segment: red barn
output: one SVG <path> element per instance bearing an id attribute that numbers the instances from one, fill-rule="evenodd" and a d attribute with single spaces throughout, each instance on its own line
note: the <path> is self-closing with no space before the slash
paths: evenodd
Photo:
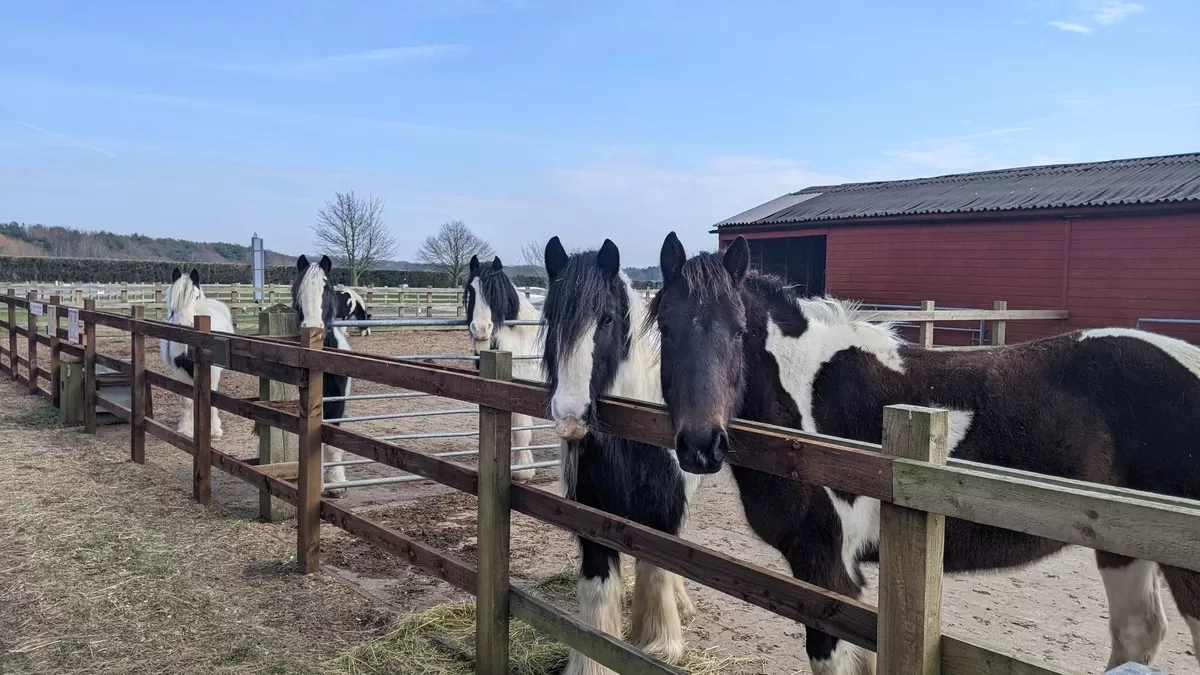
<path id="1" fill-rule="evenodd" d="M 1067 321 L 1014 322 L 1006 330 L 1010 342 L 1086 327 L 1135 326 L 1200 342 L 1200 153 L 1091 163 L 1030 167 L 907 180 L 811 187 L 778 198 L 715 225 L 722 248 L 740 234 L 749 240 L 754 266 L 785 277 L 811 294 L 827 293 L 872 304 L 915 306 L 922 300 L 935 300 L 938 307 L 991 308 L 994 300 L 1006 300 L 1010 309 L 1068 309 Z M 948 345 L 963 342 L 939 331 L 937 340 Z M 1196 320 L 1196 324 L 1153 322 L 1148 319 Z M 958 336 L 978 341 L 981 335 L 964 332 Z"/>

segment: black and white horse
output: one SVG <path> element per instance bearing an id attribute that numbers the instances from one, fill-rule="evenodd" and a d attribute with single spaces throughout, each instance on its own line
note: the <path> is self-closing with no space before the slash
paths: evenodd
<path id="1" fill-rule="evenodd" d="M 196 315 L 210 315 L 210 329 L 215 332 L 235 333 L 230 307 L 219 301 L 207 297 L 201 287 L 198 271 L 194 269 L 186 277 L 178 267 L 173 270 L 172 281 L 165 294 L 168 323 L 192 328 Z M 195 364 L 188 345 L 160 340 L 160 351 L 167 369 L 175 379 L 192 384 Z M 177 431 L 189 437 L 193 434 L 193 402 L 191 398 L 179 396 L 180 414 L 177 424 Z M 224 434 L 217 408 L 211 410 L 211 439 L 220 439 Z M 211 390 L 218 391 L 223 369 L 214 365 L 211 369 Z"/>
<path id="2" fill-rule="evenodd" d="M 371 319 L 372 315 L 366 311 L 366 306 L 361 296 L 352 288 L 343 288 L 335 291 L 337 302 L 335 312 L 335 318 L 339 320 L 354 320 L 363 321 Z M 359 336 L 369 336 L 371 331 L 369 326 L 359 327 Z"/>
<path id="3" fill-rule="evenodd" d="M 293 306 L 297 314 L 300 327 L 318 327 L 324 330 L 323 347 L 351 352 L 351 346 L 343 330 L 332 325 L 335 317 L 337 297 L 329 278 L 332 262 L 328 256 L 323 256 L 318 266 L 312 266 L 305 255 L 300 255 L 297 264 L 297 276 L 292 287 Z M 323 377 L 323 397 L 342 397 L 350 395 L 351 380 L 348 376 L 326 373 Z M 341 418 L 345 416 L 346 400 L 330 401 L 323 402 L 323 419 Z M 327 468 L 324 473 L 324 483 L 345 482 L 345 468 L 341 465 Z M 323 445 L 323 455 L 326 462 L 337 462 L 343 460 L 343 449 Z M 327 496 L 336 497 L 345 496 L 345 488 L 324 491 Z"/>
<path id="4" fill-rule="evenodd" d="M 513 356 L 512 373 L 514 378 L 536 381 L 543 379 L 539 360 L 519 357 L 540 354 L 543 349 L 537 325 L 514 326 L 505 325 L 504 321 L 527 320 L 537 321 L 541 314 L 516 288 L 504 271 L 502 261 L 496 256 L 490 264 L 481 265 L 476 255 L 471 259 L 464 293 L 469 331 L 475 353 L 485 349 L 496 349 L 510 352 Z M 512 447 L 528 448 L 532 443 L 532 430 L 523 428 L 512 431 Z M 512 458 L 512 466 L 526 466 L 533 463 L 532 449 L 514 451 Z M 536 469 L 521 469 L 511 473 L 514 480 L 527 482 L 536 477 Z M 533 419 L 526 415 L 513 413 L 512 427 L 528 427 L 533 425 Z"/>
<path id="5" fill-rule="evenodd" d="M 661 403 L 662 399 L 656 366 L 659 348 L 655 331 L 647 331 L 646 306 L 620 268 L 618 248 L 607 239 L 600 250 L 567 255 L 557 236 L 546 247 L 545 262 L 549 283 L 543 311 L 545 346 L 543 361 L 552 393 L 551 413 L 560 435 L 566 442 L 561 460 L 565 497 L 671 534 L 678 534 L 683 526 L 690 499 L 701 477 L 682 472 L 672 450 L 638 443 L 607 434 L 592 422 L 597 398 L 610 395 Z M 639 560 L 636 564 L 630 641 L 667 662 L 678 662 L 684 654 L 681 618 L 695 612 L 680 577 Z M 612 635 L 621 636 L 621 604 L 623 592 L 619 551 L 580 538 L 581 563 L 578 593 L 582 618 L 589 625 Z M 594 675 L 611 672 L 573 649 L 565 675 Z"/>
<path id="6" fill-rule="evenodd" d="M 748 245 L 740 236 L 722 255 L 703 253 L 689 260 L 673 232 L 660 251 L 664 285 L 650 306 L 662 336 L 661 374 L 664 396 L 675 428 L 680 465 L 695 472 L 716 472 L 728 451 L 727 423 L 737 417 L 869 442 L 881 443 L 883 407 L 897 403 L 949 409 L 948 446 L 953 457 L 1051 475 L 1200 499 L 1200 348 L 1160 335 L 1119 328 L 1092 329 L 990 350 L 966 352 L 928 350 L 902 342 L 889 326 L 872 324 L 857 315 L 853 306 L 829 298 L 798 298 L 780 279 L 750 271 Z M 756 533 L 786 556 L 796 577 L 856 598 L 864 587 L 858 564 L 877 557 L 879 502 L 734 466 L 746 515 Z M 1112 642 L 1110 665 L 1151 662 L 1165 634 L 1166 618 L 1158 595 L 1160 570 L 1190 627 L 1200 659 L 1200 573 L 1097 551 L 1097 560 L 1109 601 Z M 947 572 L 1004 569 L 1031 563 L 1065 547 L 1051 540 L 949 518 L 946 523 L 944 564 Z M 874 654 L 808 628 L 807 653 L 817 675 L 872 673 Z"/>

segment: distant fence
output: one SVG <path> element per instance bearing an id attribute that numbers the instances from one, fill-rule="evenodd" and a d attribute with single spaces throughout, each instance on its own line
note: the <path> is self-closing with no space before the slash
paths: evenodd
<path id="1" fill-rule="evenodd" d="M 521 512 L 879 654 L 879 675 L 981 674 L 1066 675 L 1073 671 L 1032 663 L 941 632 L 942 531 L 949 516 L 1200 572 L 1200 502 L 950 459 L 945 448 L 946 411 L 895 405 L 884 410 L 882 446 L 738 420 L 731 424 L 736 465 L 881 500 L 879 607 L 870 605 L 529 486 L 510 483 L 511 411 L 539 417 L 548 407 L 549 391 L 541 384 L 511 380 L 511 355 L 484 351 L 479 375 L 384 357 L 323 349 L 320 329 L 305 328 L 295 341 L 209 332 L 208 317 L 200 316 L 192 329 L 145 320 L 141 306 L 126 316 L 94 310 L 94 302 L 65 311 L 56 296 L 43 306 L 31 292 L 28 297 L 4 296 L 8 348 L 0 347 L 0 370 L 57 404 L 61 399 L 60 368 L 63 357 L 83 359 L 85 431 L 94 434 L 96 404 L 130 423 L 130 459 L 144 464 L 147 433 L 193 456 L 193 497 L 207 506 L 211 497 L 211 466 L 215 466 L 271 495 L 297 506 L 298 558 L 305 573 L 320 570 L 319 525 L 325 520 L 477 597 L 476 670 L 481 673 L 508 673 L 509 616 L 516 617 L 621 673 L 682 673 L 613 636 L 601 633 L 509 583 L 510 511 Z M 321 451 L 324 443 L 478 496 L 478 567 L 321 498 Z M 327 372 L 479 404 L 479 471 L 325 423 L 322 417 L 322 380 Z M 299 462 L 268 464 L 242 460 L 210 447 L 211 406 L 299 436 Z M 670 448 L 674 433 L 663 406 L 606 398 L 597 407 L 598 420 L 615 435 Z M 298 400 L 281 405 L 211 391 L 208 364 L 299 387 Z M 200 366 L 192 386 L 146 369 L 145 339 L 164 339 L 194 347 Z M 148 385 L 195 399 L 194 434 L 189 439 L 152 418 L 146 407 Z M 96 366 L 105 366 L 130 375 L 131 395 L 129 407 L 96 395 Z M 128 333 L 133 346 L 130 363 L 98 354 L 94 335 L 97 325 Z M 1020 312 L 973 310 L 966 320 L 1018 321 Z M 49 369 L 41 366 L 42 347 L 49 348 Z M 18 355 L 19 337 L 27 340 L 27 357 Z M 26 326 L 16 325 L 17 310 L 26 310 Z M 914 319 L 929 324 L 936 315 L 916 314 Z M 67 315 L 75 327 L 61 328 Z"/>

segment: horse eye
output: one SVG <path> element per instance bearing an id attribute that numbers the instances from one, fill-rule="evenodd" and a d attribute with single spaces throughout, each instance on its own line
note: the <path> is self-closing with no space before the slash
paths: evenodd
<path id="1" fill-rule="evenodd" d="M 739 339 L 743 338 L 746 332 L 746 327 L 742 326 L 735 329 L 734 335 L 735 339 Z"/>
<path id="2" fill-rule="evenodd" d="M 612 324 L 613 320 L 612 315 L 604 315 L 600 320 L 600 327 L 606 327 Z"/>

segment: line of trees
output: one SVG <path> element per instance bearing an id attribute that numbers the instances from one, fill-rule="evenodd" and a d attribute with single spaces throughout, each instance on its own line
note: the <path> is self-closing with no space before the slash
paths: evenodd
<path id="1" fill-rule="evenodd" d="M 339 192 L 320 209 L 312 229 L 318 244 L 326 251 L 330 252 L 338 266 L 350 271 L 351 285 L 357 285 L 362 274 L 395 257 L 397 246 L 396 240 L 386 226 L 383 216 L 384 207 L 382 201 L 372 196 L 360 197 L 351 191 L 346 193 Z M 458 220 L 442 224 L 436 233 L 426 238 L 418 252 L 418 259 L 449 277 L 454 285 L 464 283 L 470 259 L 474 256 L 485 258 L 494 255 L 491 245 L 471 231 L 464 222 Z M 542 265 L 539 253 L 538 268 Z"/>

